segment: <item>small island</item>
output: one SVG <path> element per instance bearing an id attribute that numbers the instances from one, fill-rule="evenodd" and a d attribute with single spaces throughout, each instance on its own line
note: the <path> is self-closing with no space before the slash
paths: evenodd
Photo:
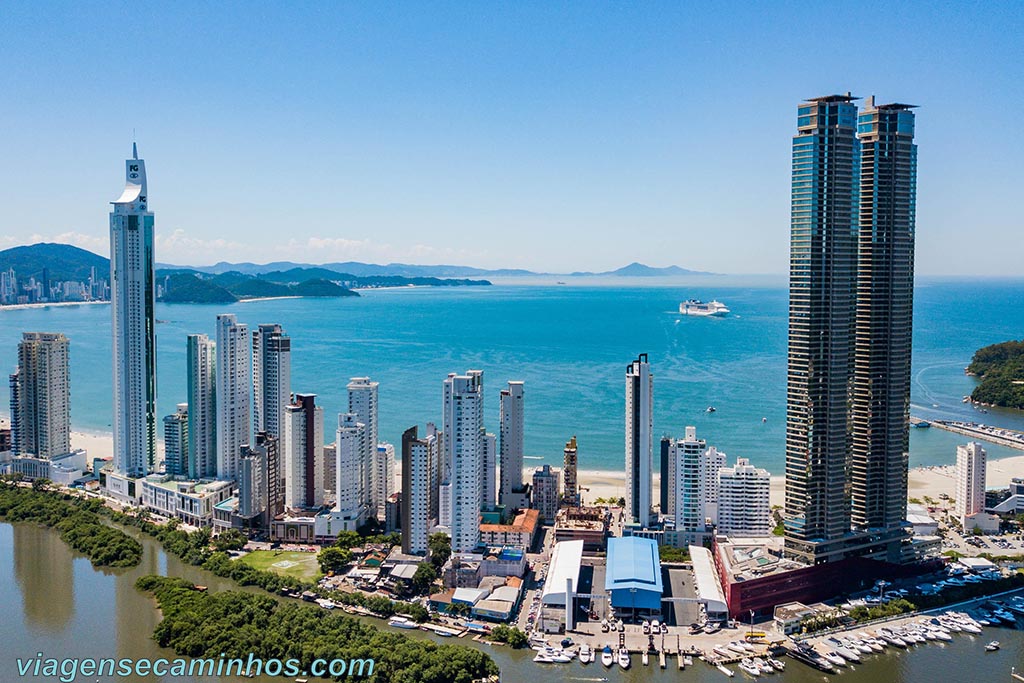
<path id="1" fill-rule="evenodd" d="M 1024 340 L 1018 341 L 1012 340 L 987 346 L 976 351 L 971 363 L 966 369 L 967 374 L 978 377 L 980 381 L 971 394 L 970 401 L 980 404 L 1024 410 Z"/>

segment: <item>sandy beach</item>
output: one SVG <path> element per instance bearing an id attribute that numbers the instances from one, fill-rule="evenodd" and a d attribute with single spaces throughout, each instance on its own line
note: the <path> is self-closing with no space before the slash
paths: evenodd
<path id="1" fill-rule="evenodd" d="M 13 304 L 0 305 L 0 311 L 21 310 L 52 307 L 62 307 L 92 305 L 107 305 L 111 302 L 105 300 L 89 301 L 51 302 L 43 303 Z"/>
<path id="2" fill-rule="evenodd" d="M 927 497 L 938 500 L 942 493 L 955 498 L 956 475 L 954 465 L 912 468 L 909 472 L 908 497 L 922 499 Z M 591 503 L 598 499 L 617 499 L 625 496 L 625 473 L 621 472 L 583 469 L 579 471 L 578 478 L 584 503 Z M 1013 477 L 1024 477 L 1024 455 L 988 460 L 986 481 L 988 489 L 1006 489 Z M 72 431 L 71 438 L 73 448 L 85 448 L 90 458 L 110 458 L 114 452 L 112 434 Z M 785 493 L 784 476 L 771 476 L 770 499 L 772 505 L 783 505 Z M 529 482 L 538 465 L 524 466 L 524 481 Z M 400 488 L 401 474 L 401 461 L 395 465 L 396 490 Z M 660 475 L 654 473 L 654 485 L 656 492 L 660 487 Z M 9 427 L 9 419 L 0 418 L 0 428 Z M 158 454 L 163 455 L 163 443 L 158 441 Z M 561 468 L 551 468 L 560 475 Z"/>

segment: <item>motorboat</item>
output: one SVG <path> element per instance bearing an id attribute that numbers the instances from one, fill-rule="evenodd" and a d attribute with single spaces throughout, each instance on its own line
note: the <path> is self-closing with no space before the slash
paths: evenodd
<path id="1" fill-rule="evenodd" d="M 533 659 L 533 662 L 538 663 L 554 663 L 554 659 L 545 653 L 539 651 Z"/>
<path id="2" fill-rule="evenodd" d="M 581 646 L 579 653 L 579 661 L 583 664 L 588 664 L 594 661 L 594 650 L 586 643 Z"/>
<path id="3" fill-rule="evenodd" d="M 606 645 L 603 649 L 601 655 L 601 662 L 603 666 L 607 667 L 611 667 L 614 663 L 614 656 L 613 651 L 610 645 Z"/>
<path id="4" fill-rule="evenodd" d="M 715 665 L 718 670 L 728 677 L 732 678 L 735 675 L 733 671 L 729 669 L 725 666 L 721 664 Z"/>
<path id="5" fill-rule="evenodd" d="M 756 666 L 752 660 L 748 658 L 744 658 L 738 665 L 741 670 L 750 675 L 756 677 L 761 674 L 761 669 L 757 666 Z"/>
<path id="6" fill-rule="evenodd" d="M 779 659 L 770 658 L 766 661 L 768 661 L 769 665 L 777 671 L 782 673 L 785 669 L 785 663 Z"/>
<path id="7" fill-rule="evenodd" d="M 731 659 L 735 657 L 736 653 L 723 646 L 714 646 L 712 649 L 713 652 L 721 657 Z"/>
<path id="8" fill-rule="evenodd" d="M 842 668 L 847 666 L 847 661 L 837 653 L 833 651 L 826 651 L 819 654 L 832 665 Z"/>
<path id="9" fill-rule="evenodd" d="M 986 645 L 985 650 L 989 652 L 995 651 L 1000 649 L 1000 645 L 999 641 L 992 641 Z"/>
<path id="10" fill-rule="evenodd" d="M 405 617 L 399 616 L 394 616 L 388 621 L 388 625 L 396 628 L 412 630 L 419 628 L 419 625 L 414 621 Z"/>
<path id="11" fill-rule="evenodd" d="M 644 650 L 641 654 L 642 664 L 644 666 L 648 666 L 649 664 L 649 655 L 648 651 Z"/>
<path id="12" fill-rule="evenodd" d="M 775 674 L 775 669 L 766 661 L 764 659 L 755 657 L 752 660 L 755 666 L 759 669 L 761 673 L 766 674 Z"/>
<path id="13" fill-rule="evenodd" d="M 631 660 L 629 652 L 626 648 L 620 648 L 618 652 L 617 659 L 619 666 L 623 669 L 628 669 L 631 664 Z"/>
<path id="14" fill-rule="evenodd" d="M 734 641 L 727 644 L 726 647 L 734 653 L 744 655 L 748 652 L 740 643 Z"/>

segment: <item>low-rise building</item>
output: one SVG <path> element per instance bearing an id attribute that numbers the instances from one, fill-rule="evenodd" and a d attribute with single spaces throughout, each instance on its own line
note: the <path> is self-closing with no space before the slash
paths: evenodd
<path id="1" fill-rule="evenodd" d="M 11 457 L 10 468 L 12 472 L 19 474 L 26 480 L 47 479 L 59 486 L 69 486 L 76 480 L 82 477 L 86 467 L 87 455 L 85 450 L 79 448 L 69 453 L 51 458 L 38 457 L 31 455 L 18 455 Z"/>
<path id="2" fill-rule="evenodd" d="M 307 543 L 311 544 L 315 542 L 315 519 L 311 516 L 282 516 L 271 521 L 270 529 L 272 541 L 292 543 Z"/>
<path id="3" fill-rule="evenodd" d="M 485 523 L 480 525 L 481 541 L 484 545 L 495 546 L 517 546 L 527 548 L 532 547 L 535 535 L 540 526 L 540 510 L 526 509 L 519 512 L 509 524 L 489 524 Z"/>
<path id="4" fill-rule="evenodd" d="M 927 508 L 922 505 L 912 503 L 907 505 L 906 521 L 912 525 L 914 536 L 936 536 L 938 528 L 938 523 L 930 514 Z"/>
<path id="5" fill-rule="evenodd" d="M 575 540 L 583 540 L 585 551 L 599 551 L 604 550 L 609 532 L 609 527 L 611 514 L 607 508 L 597 507 L 569 507 L 559 511 L 556 517 L 554 529 L 556 542 Z"/>
<path id="6" fill-rule="evenodd" d="M 150 510 L 168 518 L 176 518 L 191 526 L 200 527 L 209 527 L 213 525 L 214 515 L 214 507 L 232 496 L 235 488 L 233 482 L 216 480 L 191 480 L 177 479 L 164 474 L 154 474 L 138 480 L 141 485 L 142 504 Z"/>
<path id="7" fill-rule="evenodd" d="M 553 550 L 546 580 L 541 595 L 541 607 L 538 621 L 540 629 L 546 633 L 556 633 L 574 628 L 575 620 L 575 598 L 579 588 L 584 543 L 581 539 L 556 543 Z"/>
<path id="8" fill-rule="evenodd" d="M 966 515 L 962 518 L 963 530 L 966 535 L 976 530 L 984 534 L 994 534 L 1000 532 L 1001 519 L 999 516 L 985 512 L 977 512 L 977 513 Z"/>
<path id="9" fill-rule="evenodd" d="M 658 616 L 661 612 L 661 601 L 663 590 L 661 567 L 657 543 L 651 539 L 633 536 L 631 537 L 614 537 L 608 540 L 607 564 L 605 579 L 605 589 L 610 595 L 610 604 L 620 614 Z"/>
<path id="10" fill-rule="evenodd" d="M 774 610 L 773 618 L 776 630 L 785 635 L 790 635 L 801 632 L 803 622 L 818 613 L 815 609 L 799 602 L 790 602 L 776 606 Z"/>

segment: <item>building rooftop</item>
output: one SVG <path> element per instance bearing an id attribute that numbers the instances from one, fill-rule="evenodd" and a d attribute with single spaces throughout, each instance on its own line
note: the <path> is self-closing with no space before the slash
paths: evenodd
<path id="1" fill-rule="evenodd" d="M 147 484 L 175 492 L 179 491 L 182 487 L 186 487 L 185 493 L 202 497 L 232 485 L 233 482 L 217 480 L 192 480 L 171 478 L 166 475 L 155 474 L 147 476 L 145 480 Z"/>
<path id="2" fill-rule="evenodd" d="M 663 589 L 660 561 L 657 543 L 652 539 L 631 536 L 610 538 L 608 542 L 605 590 L 638 589 L 661 593 Z"/>
<path id="3" fill-rule="evenodd" d="M 809 102 L 822 103 L 845 102 L 852 102 L 861 98 L 857 96 L 853 96 L 849 93 L 844 95 L 836 94 L 824 96 L 808 98 L 804 101 Z"/>
<path id="4" fill-rule="evenodd" d="M 473 605 L 477 604 L 481 600 L 485 598 L 489 595 L 489 591 L 485 589 L 467 588 L 456 588 L 452 596 L 452 602 L 456 602 Z"/>
<path id="5" fill-rule="evenodd" d="M 716 544 L 716 549 L 727 574 L 726 580 L 730 582 L 740 582 L 800 568 L 806 566 L 783 558 L 783 537 L 771 536 L 750 539 L 727 537 L 720 537 Z"/>
<path id="6" fill-rule="evenodd" d="M 691 557 L 695 582 L 695 586 L 698 597 L 706 601 L 708 613 L 720 614 L 728 611 L 726 600 L 720 584 L 716 575 L 711 551 L 702 546 L 691 545 L 688 549 Z"/>
<path id="7" fill-rule="evenodd" d="M 542 599 L 545 604 L 565 604 L 567 581 L 571 581 L 573 593 L 578 588 L 584 543 L 583 539 L 556 543 L 552 555 L 547 577 L 542 593 Z"/>
<path id="8" fill-rule="evenodd" d="M 799 602 L 791 602 L 776 606 L 774 610 L 774 618 L 781 621 L 789 621 L 801 619 L 816 613 L 814 609 Z"/>
<path id="9" fill-rule="evenodd" d="M 528 509 L 518 513 L 510 524 L 481 524 L 480 529 L 481 533 L 524 533 L 534 534 L 540 523 L 540 511 L 535 509 Z"/>

